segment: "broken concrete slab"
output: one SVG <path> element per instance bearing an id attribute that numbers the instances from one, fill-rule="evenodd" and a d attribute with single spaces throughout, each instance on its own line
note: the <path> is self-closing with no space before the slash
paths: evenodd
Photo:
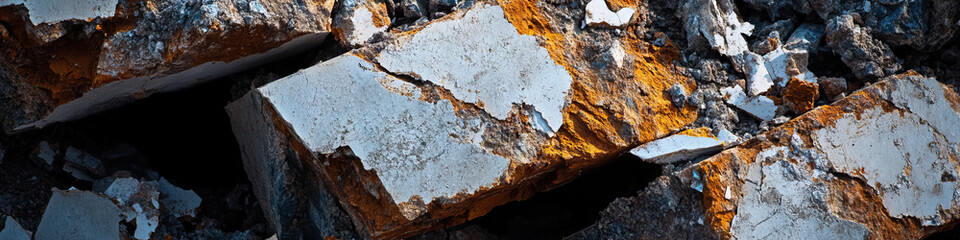
<path id="1" fill-rule="evenodd" d="M 632 8 L 622 8 L 614 12 L 607 5 L 606 0 L 592 0 L 585 5 L 586 14 L 584 21 L 587 25 L 591 26 L 620 27 L 624 25 L 629 24 L 636 10 Z"/>
<path id="2" fill-rule="evenodd" d="M 364 45 L 376 35 L 385 32 L 391 23 L 390 17 L 387 12 L 388 10 L 385 4 L 376 0 L 345 0 L 338 3 L 337 14 L 332 21 L 333 35 L 345 46 L 359 47 Z"/>
<path id="3" fill-rule="evenodd" d="M 668 164 L 680 161 L 691 160 L 696 157 L 721 151 L 724 143 L 710 133 L 710 129 L 701 126 L 701 128 L 686 130 L 670 136 L 647 143 L 631 150 L 630 153 L 638 157 L 644 161 L 659 164 Z"/>
<path id="4" fill-rule="evenodd" d="M 740 86 L 738 85 L 733 87 L 729 87 L 721 89 L 721 92 L 727 103 L 736 107 L 741 110 L 758 119 L 766 121 L 772 120 L 776 115 L 777 106 L 775 104 L 771 99 L 766 96 L 756 96 L 748 97 Z"/>
<path id="5" fill-rule="evenodd" d="M 291 55 L 305 48 L 319 45 L 330 30 L 330 14 L 334 1 L 322 1 L 309 3 L 271 0 L 237 1 L 207 1 L 197 4 L 187 1 L 129 2 L 108 1 L 27 1 L 23 4 L 0 7 L 0 13 L 11 38 L 0 38 L 0 52 L 11 57 L 0 62 L 4 69 L 1 96 L 13 103 L 0 106 L 0 123 L 6 133 L 43 127 L 52 123 L 72 120 L 134 101 L 159 92 L 174 91 Z M 63 5 L 84 5 L 76 11 Z M 42 40 L 48 35 L 60 41 Z"/>
<path id="6" fill-rule="evenodd" d="M 89 191 L 77 190 L 66 190 L 52 189 L 53 193 L 48 203 L 34 237 L 38 240 L 55 239 L 119 239 L 120 233 L 119 223 L 120 219 L 120 211 L 114 203 L 106 197 Z"/>
<path id="7" fill-rule="evenodd" d="M 494 207 L 570 181 L 586 168 L 599 165 L 634 146 L 666 136 L 695 119 L 695 106 L 675 107 L 665 90 L 679 83 L 685 91 L 695 91 L 696 85 L 677 74 L 675 66 L 669 65 L 679 57 L 673 45 L 665 44 L 661 47 L 645 42 L 632 29 L 615 36 L 608 29 L 588 28 L 576 34 L 553 32 L 554 26 L 575 26 L 582 22 L 564 17 L 572 15 L 569 8 L 522 1 L 480 2 L 467 9 L 459 10 L 425 26 L 319 64 L 260 88 L 228 106 L 233 128 L 244 151 L 244 164 L 268 217 L 281 238 L 305 233 L 304 228 L 334 237 L 354 227 L 361 236 L 377 238 L 400 238 L 466 221 L 482 215 Z M 618 65 L 614 58 L 605 56 L 615 44 L 621 44 L 624 56 L 617 71 L 595 70 L 596 59 L 609 60 L 598 64 Z M 336 225 L 346 217 L 348 225 Z"/>
<path id="8" fill-rule="evenodd" d="M 165 178 L 161 178 L 158 183 L 157 187 L 160 193 L 160 201 L 164 208 L 164 212 L 177 218 L 186 216 L 193 217 L 197 217 L 197 210 L 200 206 L 202 199 L 192 190 L 186 190 L 178 187 L 170 183 Z"/>
<path id="9" fill-rule="evenodd" d="M 0 239 L 7 240 L 28 240 L 32 239 L 32 233 L 24 229 L 13 217 L 7 216 L 5 221 L 4 228 L 0 232 Z"/>
<path id="10" fill-rule="evenodd" d="M 960 218 L 960 204 L 956 203 L 958 165 L 960 130 L 954 126 L 960 119 L 960 95 L 933 79 L 910 73 L 889 77 L 830 105 L 820 107 L 740 145 L 687 168 L 664 177 L 639 196 L 630 198 L 637 205 L 611 205 L 604 213 L 601 221 L 576 236 L 598 236 L 602 238 L 615 238 L 621 234 L 659 230 L 649 227 L 664 224 L 674 227 L 663 234 L 695 234 L 697 238 L 760 238 L 770 236 L 777 238 L 823 238 L 860 239 L 921 238 L 954 225 Z M 659 203 L 656 199 L 677 199 L 679 195 L 695 202 L 693 209 Z M 677 209 L 696 211 L 678 219 Z M 642 214 L 633 209 L 651 209 Z"/>

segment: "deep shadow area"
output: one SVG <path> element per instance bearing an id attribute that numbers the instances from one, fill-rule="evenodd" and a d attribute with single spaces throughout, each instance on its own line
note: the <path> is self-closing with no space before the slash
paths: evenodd
<path id="1" fill-rule="evenodd" d="M 575 180 L 558 188 L 538 194 L 527 200 L 511 203 L 497 207 L 484 216 L 473 220 L 463 225 L 477 225 L 489 232 L 507 239 L 560 239 L 583 229 L 600 219 L 599 213 L 616 198 L 635 196 L 651 182 L 661 175 L 661 167 L 655 164 L 647 163 L 630 154 L 622 154 L 618 158 L 603 166 L 591 170 Z"/>

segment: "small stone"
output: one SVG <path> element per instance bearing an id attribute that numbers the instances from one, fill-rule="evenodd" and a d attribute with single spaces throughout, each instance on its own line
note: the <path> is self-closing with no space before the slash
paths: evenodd
<path id="1" fill-rule="evenodd" d="M 672 86 L 667 90 L 669 95 L 674 106 L 681 108 L 683 107 L 687 97 L 687 95 L 683 85 L 679 84 L 676 84 Z"/>
<path id="2" fill-rule="evenodd" d="M 24 229 L 13 217 L 7 216 L 4 227 L 0 233 L 0 240 L 30 240 L 32 233 Z"/>
<path id="3" fill-rule="evenodd" d="M 52 144 L 46 141 L 41 141 L 34 149 L 31 155 L 31 159 L 40 166 L 45 169 L 51 170 L 55 161 L 59 151 L 57 150 L 56 144 Z"/>
<path id="4" fill-rule="evenodd" d="M 591 26 L 614 27 L 620 27 L 629 24 L 636 10 L 632 8 L 623 8 L 615 12 L 609 9 L 605 0 L 592 0 L 585 5 L 586 16 L 584 20 L 587 25 Z"/>
<path id="5" fill-rule="evenodd" d="M 824 30 L 825 26 L 821 24 L 809 23 L 804 23 L 799 26 L 790 36 L 785 45 L 796 45 L 808 51 L 814 51 L 820 45 L 824 35 Z"/>
<path id="6" fill-rule="evenodd" d="M 819 87 L 817 83 L 805 81 L 794 77 L 791 79 L 783 93 L 783 98 L 782 98 L 784 105 L 787 109 L 799 114 L 803 113 L 812 109 L 815 105 L 815 101 L 819 99 Z"/>
<path id="7" fill-rule="evenodd" d="M 106 197 L 89 191 L 77 190 L 66 190 L 52 189 L 53 193 L 47 205 L 36 232 L 35 239 L 39 240 L 56 239 L 119 239 L 120 231 L 120 211 L 114 203 Z"/>
<path id="8" fill-rule="evenodd" d="M 642 159 L 643 161 L 660 164 L 667 164 L 692 159 L 699 156 L 715 152 L 722 150 L 723 143 L 710 133 L 708 128 L 702 127 L 695 129 L 687 130 L 670 136 L 653 141 L 630 150 L 630 153 Z"/>
<path id="9" fill-rule="evenodd" d="M 400 4 L 402 8 L 402 13 L 405 18 L 409 18 L 418 19 L 426 17 L 425 10 L 420 4 L 418 0 L 401 0 Z"/>
<path id="10" fill-rule="evenodd" d="M 848 85 L 846 79 L 838 77 L 822 77 L 818 79 L 820 87 L 821 87 L 826 98 L 832 101 L 836 100 L 844 94 L 848 90 Z"/>

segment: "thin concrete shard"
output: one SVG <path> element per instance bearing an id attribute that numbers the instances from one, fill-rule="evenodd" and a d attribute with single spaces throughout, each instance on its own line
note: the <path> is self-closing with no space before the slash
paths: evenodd
<path id="1" fill-rule="evenodd" d="M 721 92 L 727 103 L 736 107 L 744 111 L 755 118 L 766 121 L 772 120 L 776 115 L 777 106 L 775 104 L 771 99 L 765 96 L 748 96 L 738 84 L 737 86 L 721 89 Z"/>
<path id="2" fill-rule="evenodd" d="M 91 154 L 70 145 L 64 152 L 64 163 L 63 170 L 71 174 L 74 178 L 91 182 L 106 175 L 106 171 L 101 160 Z"/>
<path id="3" fill-rule="evenodd" d="M 114 203 L 106 197 L 89 191 L 77 190 L 63 190 L 53 189 L 53 194 L 48 203 L 34 237 L 38 240 L 55 239 L 119 239 L 120 233 L 120 211 Z"/>
<path id="4" fill-rule="evenodd" d="M 330 14 L 334 1 L 329 0 L 302 2 L 267 0 L 237 1 L 206 1 L 196 4 L 189 1 L 153 1 L 149 2 L 52 0 L 0 2 L 0 12 L 8 37 L 0 37 L 0 52 L 11 57 L 0 61 L 0 82 L 6 90 L 0 93 L 0 97 L 12 100 L 0 107 L 0 124 L 7 133 L 34 128 L 41 128 L 52 123 L 73 120 L 143 98 L 155 93 L 174 91 L 291 55 L 304 48 L 319 45 L 330 30 Z"/>
<path id="5" fill-rule="evenodd" d="M 28 240 L 32 239 L 31 237 L 32 233 L 24 229 L 16 220 L 9 216 L 7 216 L 5 221 L 4 228 L 0 232 L 0 239 L 9 240 Z"/>
<path id="6" fill-rule="evenodd" d="M 960 120 L 960 95 L 935 80 L 912 73 L 890 76 L 837 102 L 810 111 L 762 135 L 687 168 L 664 177 L 639 196 L 629 199 L 641 206 L 611 205 L 603 214 L 601 221 L 571 238 L 596 237 L 605 238 L 649 233 L 648 223 L 667 221 L 677 231 L 695 238 L 799 238 L 834 239 L 919 239 L 954 225 L 960 218 L 960 209 L 956 197 L 959 190 L 957 183 L 960 129 L 955 126 Z M 673 213 L 677 208 L 672 206 L 634 215 L 631 209 L 653 209 L 644 206 L 658 203 L 655 199 L 668 198 L 675 199 L 694 199 L 701 208 L 693 208 L 696 213 L 684 215 L 685 219 L 704 219 L 698 224 L 691 224 Z"/>
<path id="7" fill-rule="evenodd" d="M 647 143 L 631 150 L 630 153 L 640 158 L 644 161 L 660 164 L 667 164 L 692 159 L 699 156 L 720 151 L 724 143 L 715 136 L 713 136 L 708 128 L 702 127 L 696 129 L 686 130 L 670 136 Z"/>
<path id="8" fill-rule="evenodd" d="M 566 9 L 526 1 L 480 2 L 411 31 L 391 34 L 385 39 L 258 88 L 227 107 L 234 130 L 243 151 L 244 165 L 268 218 L 280 238 L 331 236 L 345 237 L 400 238 L 478 218 L 500 204 L 529 197 L 534 193 L 570 181 L 584 169 L 601 164 L 634 146 L 667 136 L 697 118 L 694 105 L 675 106 L 670 96 L 658 94 L 677 84 L 683 96 L 697 89 L 695 84 L 685 80 L 671 63 L 680 57 L 673 45 L 661 47 L 645 42 L 632 30 L 615 37 L 591 27 L 575 35 L 553 32 L 554 27 L 581 23 L 565 17 Z M 603 63 L 619 67 L 617 72 L 594 70 L 598 59 L 608 59 Z M 619 44 L 618 59 L 603 57 L 608 51 L 587 51 L 583 49 L 613 49 Z"/>

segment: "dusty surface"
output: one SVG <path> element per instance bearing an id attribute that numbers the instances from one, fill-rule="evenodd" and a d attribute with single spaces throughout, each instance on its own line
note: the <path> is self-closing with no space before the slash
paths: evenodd
<path id="1" fill-rule="evenodd" d="M 960 131 L 954 126 L 939 126 L 935 122 L 956 122 L 960 117 L 958 94 L 933 79 L 913 74 L 890 77 L 837 102 L 811 111 L 745 143 L 677 172 L 654 184 L 638 196 L 628 200 L 642 202 L 641 206 L 656 204 L 655 198 L 676 198 L 676 194 L 687 192 L 686 198 L 701 204 L 687 219 L 676 219 L 674 211 L 687 208 L 668 205 L 645 215 L 630 214 L 624 205 L 614 204 L 609 207 L 603 220 L 573 237 L 608 236 L 629 236 L 616 231 L 639 232 L 658 232 L 644 224 L 623 225 L 632 222 L 655 222 L 665 218 L 700 237 L 739 238 L 779 238 L 802 237 L 825 238 L 919 238 L 952 225 L 956 220 L 958 208 L 956 204 L 957 142 L 953 139 Z M 701 219 L 692 225 L 688 219 Z M 684 183 L 671 185 L 671 180 Z"/>

